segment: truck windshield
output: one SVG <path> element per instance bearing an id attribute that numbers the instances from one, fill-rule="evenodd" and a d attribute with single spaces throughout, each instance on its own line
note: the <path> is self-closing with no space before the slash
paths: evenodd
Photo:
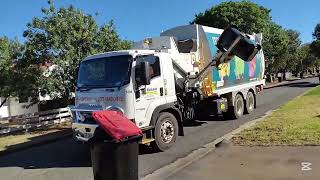
<path id="1" fill-rule="evenodd" d="M 78 82 L 77 87 L 80 88 L 110 87 L 119 87 L 128 83 L 130 74 L 131 64 L 133 58 L 129 55 L 122 55 L 120 56 L 116 56 L 100 58 L 87 60 L 82 62 L 80 66 L 78 78 Z"/>

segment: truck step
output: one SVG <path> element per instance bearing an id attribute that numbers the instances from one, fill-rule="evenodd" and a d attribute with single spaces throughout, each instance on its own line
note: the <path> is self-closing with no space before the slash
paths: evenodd
<path id="1" fill-rule="evenodd" d="M 141 142 L 139 143 L 142 144 L 148 144 L 156 140 L 153 138 L 143 138 Z"/>

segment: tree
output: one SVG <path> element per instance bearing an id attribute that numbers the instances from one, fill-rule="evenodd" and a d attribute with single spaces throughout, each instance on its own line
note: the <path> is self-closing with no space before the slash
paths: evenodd
<path id="1" fill-rule="evenodd" d="M 102 52 L 113 51 L 121 49 L 128 49 L 131 47 L 132 43 L 128 41 L 124 40 L 122 41 L 120 40 L 113 23 L 113 21 L 112 21 L 107 24 L 105 24 L 101 27 L 100 28 L 96 36 L 97 46 L 96 48 L 98 52 Z"/>
<path id="2" fill-rule="evenodd" d="M 10 49 L 10 42 L 5 36 L 4 38 L 0 38 L 0 83 L 0 97 L 5 97 L 4 101 L 0 102 L 0 107 L 6 102 L 6 98 L 10 96 L 10 91 L 8 91 L 8 84 L 10 83 L 9 78 L 11 73 L 10 68 L 10 67 L 12 64 L 12 58 Z"/>
<path id="3" fill-rule="evenodd" d="M 97 53 L 122 49 L 126 49 L 130 47 L 130 43 L 120 39 L 112 22 L 107 23 L 99 28 L 94 19 L 91 15 L 84 14 L 80 9 L 77 9 L 72 6 L 65 8 L 64 7 L 57 9 L 54 6 L 52 1 L 48 1 L 49 8 L 42 8 L 43 17 L 39 18 L 35 18 L 27 25 L 27 29 L 24 33 L 24 37 L 26 37 L 26 47 L 24 63 L 29 64 L 51 64 L 55 66 L 48 71 L 47 76 L 41 75 L 39 77 L 39 87 L 41 95 L 49 95 L 51 98 L 65 100 L 61 103 L 67 104 L 75 89 L 76 81 L 76 69 L 81 59 L 82 59 L 89 55 Z"/>
<path id="4" fill-rule="evenodd" d="M 291 29 L 287 30 L 286 31 L 288 38 L 287 51 L 285 55 L 286 66 L 285 69 L 287 71 L 292 71 L 290 72 L 296 71 L 298 66 L 299 66 L 300 60 L 299 53 L 299 49 L 301 45 L 300 34 L 299 32 Z"/>
<path id="5" fill-rule="evenodd" d="M 0 81 L 0 97 L 4 97 L 4 101 L 0 102 L 0 107 L 6 102 L 7 98 L 11 97 L 28 98 L 32 94 L 38 94 L 37 83 L 38 75 L 37 77 L 38 72 L 38 68 L 34 66 L 25 66 L 21 62 L 23 56 L 24 46 L 20 44 L 17 40 L 12 41 L 5 37 L 0 38 Z"/>
<path id="6" fill-rule="evenodd" d="M 267 27 L 270 21 L 271 21 L 270 10 L 249 1 L 233 2 L 223 2 L 216 6 L 214 6 L 202 13 L 197 14 L 194 19 L 191 23 L 195 23 L 208 26 L 224 29 L 230 24 L 235 25 L 242 31 L 250 34 L 255 33 L 263 32 Z"/>
<path id="7" fill-rule="evenodd" d="M 311 44 L 305 44 L 301 46 L 300 49 L 299 53 L 301 61 L 301 67 L 302 71 L 304 71 L 315 67 L 319 67 L 320 65 L 320 59 L 313 54 L 312 51 Z"/>
<path id="8" fill-rule="evenodd" d="M 288 49 L 289 38 L 288 35 L 285 30 L 282 29 L 282 27 L 274 23 L 270 23 L 268 27 L 267 31 L 265 31 L 262 45 L 265 53 L 266 62 L 267 66 L 267 72 L 272 73 L 276 73 L 280 71 L 284 71 L 285 70 L 287 61 L 286 60 L 286 56 Z"/>
<path id="9" fill-rule="evenodd" d="M 320 23 L 318 24 L 317 24 L 313 33 L 313 37 L 317 40 L 320 40 Z"/>
<path id="10" fill-rule="evenodd" d="M 276 72 L 285 69 L 286 63 L 284 56 L 286 52 L 289 39 L 288 35 L 282 27 L 278 25 L 271 21 L 270 10 L 264 7 L 258 5 L 249 1 L 242 1 L 238 2 L 224 2 L 218 5 L 214 6 L 202 13 L 197 14 L 194 19 L 191 23 L 195 23 L 208 26 L 224 29 L 230 24 L 235 25 L 243 32 L 251 34 L 254 33 L 263 33 L 263 40 L 262 44 L 265 54 L 268 72 Z"/>
<path id="11" fill-rule="evenodd" d="M 320 40 L 317 40 L 313 41 L 310 45 L 310 49 L 312 54 L 315 56 L 320 58 Z"/>
<path id="12" fill-rule="evenodd" d="M 313 37 L 316 39 L 310 44 L 310 50 L 312 54 L 316 57 L 316 60 L 313 60 L 316 62 L 314 62 L 316 67 L 319 67 L 320 65 L 320 23 L 318 24 L 317 24 L 313 33 Z"/>

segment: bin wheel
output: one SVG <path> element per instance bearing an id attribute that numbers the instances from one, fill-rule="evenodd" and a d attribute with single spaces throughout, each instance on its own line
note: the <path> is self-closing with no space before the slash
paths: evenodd
<path id="1" fill-rule="evenodd" d="M 245 112 L 248 114 L 252 113 L 254 111 L 255 103 L 255 98 L 252 92 L 250 91 L 247 93 L 246 104 Z"/>
<path id="2" fill-rule="evenodd" d="M 154 135 L 155 139 L 155 142 L 153 142 L 153 146 L 157 149 L 161 151 L 164 151 L 170 148 L 175 142 L 177 138 L 178 134 L 178 123 L 174 115 L 170 113 L 166 112 L 164 112 L 159 114 L 155 127 Z"/>

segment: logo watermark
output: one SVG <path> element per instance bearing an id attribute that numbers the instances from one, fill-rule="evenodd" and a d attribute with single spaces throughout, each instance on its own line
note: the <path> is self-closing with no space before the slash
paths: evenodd
<path id="1" fill-rule="evenodd" d="M 312 163 L 308 162 L 301 162 L 301 171 L 309 171 L 313 169 L 311 167 Z"/>

